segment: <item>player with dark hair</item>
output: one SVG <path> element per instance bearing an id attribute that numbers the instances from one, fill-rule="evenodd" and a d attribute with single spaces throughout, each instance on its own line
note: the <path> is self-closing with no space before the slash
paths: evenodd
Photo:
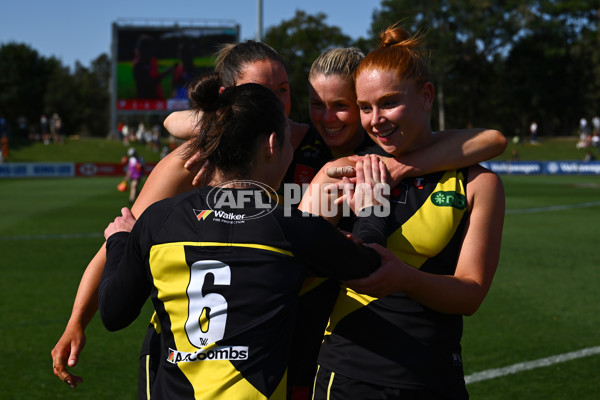
<path id="1" fill-rule="evenodd" d="M 287 116 L 291 105 L 288 77 L 283 61 L 277 52 L 263 43 L 249 41 L 225 46 L 220 52 L 217 59 L 217 71 L 223 78 L 224 87 L 252 82 L 261 84 L 274 92 L 283 105 Z M 64 332 L 52 351 L 53 367 L 56 376 L 75 387 L 82 379 L 69 373 L 66 367 L 76 365 L 86 340 L 84 331 L 97 309 L 97 287 L 106 260 L 104 244 L 88 265 L 81 280 L 70 318 Z M 408 173 L 418 173 L 423 170 L 442 168 L 454 163 L 471 163 L 487 159 L 502 152 L 505 146 L 502 134 L 492 130 L 473 130 L 460 135 L 450 135 L 426 149 L 397 159 L 399 168 L 392 170 L 401 176 Z M 134 216 L 139 216 L 151 203 L 192 189 L 196 171 L 185 169 L 186 159 L 184 152 L 177 150 L 170 153 L 157 164 L 147 179 L 131 210 Z M 290 121 L 292 144 L 295 148 L 294 163 L 303 166 L 302 171 L 315 170 L 306 175 L 296 173 L 296 167 L 288 176 L 286 182 L 306 183 L 330 156 L 329 150 L 321 152 L 324 146 L 317 148 L 311 138 L 320 139 L 318 134 L 308 137 L 308 125 Z M 201 114 L 186 112 L 172 113 L 165 121 L 165 126 L 171 133 L 186 132 L 187 138 L 197 134 Z M 150 356 L 152 335 L 151 329 L 141 351 L 140 366 L 140 398 L 147 398 L 149 386 L 152 380 L 153 363 L 157 356 Z M 344 92 L 350 95 L 342 101 L 350 104 L 349 114 L 358 115 L 351 76 L 343 75 Z M 337 58 L 328 64 L 331 68 L 325 68 L 321 71 L 335 78 L 338 69 L 347 70 L 337 64 L 344 63 L 344 59 Z M 359 121 L 356 117 L 352 129 L 364 137 Z M 319 88 L 318 95 L 325 100 L 323 92 Z M 161 328 L 156 324 L 156 330 Z"/>
<path id="2" fill-rule="evenodd" d="M 194 84 L 192 98 L 203 115 L 199 135 L 189 146 L 189 151 L 210 165 L 206 178 L 209 184 L 201 188 L 151 205 L 136 221 L 127 208 L 105 231 L 107 242 L 107 261 L 99 288 L 99 310 L 103 322 L 109 330 L 122 329 L 134 320 L 150 295 L 161 326 L 161 357 L 157 375 L 151 391 L 157 398 L 196 399 L 286 399 L 286 373 L 299 291 L 307 273 L 346 279 L 367 275 L 379 266 L 379 258 L 373 250 L 353 243 L 329 223 L 321 218 L 305 217 L 294 208 L 287 217 L 282 206 L 270 200 L 261 187 L 277 188 L 291 160 L 293 151 L 289 138 L 290 134 L 283 106 L 271 91 L 255 83 L 231 87 L 219 94 L 221 83 L 216 74 Z"/>

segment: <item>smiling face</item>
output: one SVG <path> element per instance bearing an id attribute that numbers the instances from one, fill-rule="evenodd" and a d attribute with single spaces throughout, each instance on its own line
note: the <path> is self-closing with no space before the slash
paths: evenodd
<path id="1" fill-rule="evenodd" d="M 263 60 L 250 63 L 245 66 L 241 75 L 237 80 L 236 85 L 241 85 L 247 83 L 257 83 L 273 91 L 284 106 L 286 116 L 288 116 L 291 108 L 291 102 L 288 75 L 284 65 L 277 61 L 271 60 Z"/>
<path id="2" fill-rule="evenodd" d="M 360 123 L 360 117 L 351 77 L 344 78 L 338 75 L 317 75 L 310 80 L 310 119 L 327 146 L 338 156 L 352 154 L 357 147 L 363 142 L 363 130 Z"/>
<path id="3" fill-rule="evenodd" d="M 429 120 L 433 97 L 433 85 L 428 81 L 421 89 L 412 81 L 401 81 L 394 71 L 372 69 L 361 72 L 356 79 L 357 103 L 359 107 L 362 126 L 378 145 L 388 153 L 397 156 L 424 147 L 432 141 L 432 133 Z"/>

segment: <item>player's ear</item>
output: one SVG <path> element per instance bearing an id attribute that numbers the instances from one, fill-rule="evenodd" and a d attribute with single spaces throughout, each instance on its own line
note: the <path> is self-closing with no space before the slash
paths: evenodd
<path id="1" fill-rule="evenodd" d="M 266 147 L 268 157 L 272 157 L 274 154 L 278 146 L 277 141 L 277 136 L 275 132 L 272 132 L 269 136 L 267 140 Z"/>
<path id="2" fill-rule="evenodd" d="M 421 90 L 421 97 L 423 106 L 423 110 L 427 111 L 431 111 L 434 99 L 434 92 L 435 92 L 433 84 L 430 82 L 426 82 Z"/>

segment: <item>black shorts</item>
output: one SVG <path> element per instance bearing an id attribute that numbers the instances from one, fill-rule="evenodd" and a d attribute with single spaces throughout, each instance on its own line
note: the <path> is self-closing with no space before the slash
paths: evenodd
<path id="1" fill-rule="evenodd" d="M 331 371 L 319 365 L 315 381 L 313 400 L 411 400 L 443 400 L 456 399 L 457 397 L 448 397 L 446 393 L 434 390 L 420 389 L 411 389 L 382 386 L 349 378 Z M 459 397 L 468 399 L 468 394 L 467 397 Z"/>
<path id="2" fill-rule="evenodd" d="M 151 398 L 150 393 L 151 386 L 154 382 L 160 361 L 160 336 L 155 330 L 154 325 L 150 324 L 143 342 L 139 360 L 140 359 L 138 381 L 138 400 L 147 400 Z"/>

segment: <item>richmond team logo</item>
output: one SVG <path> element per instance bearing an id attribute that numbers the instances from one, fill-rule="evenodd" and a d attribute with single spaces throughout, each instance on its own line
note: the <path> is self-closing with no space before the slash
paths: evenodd
<path id="1" fill-rule="evenodd" d="M 194 210 L 199 221 L 205 219 L 208 215 L 212 215 L 213 220 L 239 222 L 261 218 L 273 212 L 279 201 L 279 197 L 275 190 L 269 186 L 260 182 L 249 180 L 237 180 L 223 183 L 211 189 L 207 196 L 207 202 L 210 210 Z"/>

